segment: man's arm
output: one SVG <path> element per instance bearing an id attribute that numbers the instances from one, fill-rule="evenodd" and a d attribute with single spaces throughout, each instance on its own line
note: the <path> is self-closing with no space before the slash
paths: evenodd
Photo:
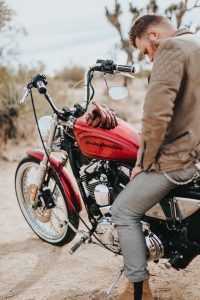
<path id="1" fill-rule="evenodd" d="M 158 48 L 155 59 L 149 86 L 145 99 L 142 123 L 141 143 L 138 155 L 136 165 L 142 167 L 146 172 L 150 168 L 155 159 L 161 145 L 162 145 L 168 125 L 171 120 L 173 114 L 174 102 L 178 94 L 182 79 L 183 79 L 185 63 L 185 56 L 181 48 L 177 45 L 177 41 L 171 39 L 162 43 L 160 47 Z"/>

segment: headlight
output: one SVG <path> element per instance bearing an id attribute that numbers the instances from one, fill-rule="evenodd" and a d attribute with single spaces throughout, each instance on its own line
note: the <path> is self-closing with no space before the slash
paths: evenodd
<path id="1" fill-rule="evenodd" d="M 42 117 L 38 120 L 38 122 L 39 128 L 44 142 L 47 142 L 48 140 L 48 139 L 50 132 L 52 117 L 50 116 L 44 116 Z"/>

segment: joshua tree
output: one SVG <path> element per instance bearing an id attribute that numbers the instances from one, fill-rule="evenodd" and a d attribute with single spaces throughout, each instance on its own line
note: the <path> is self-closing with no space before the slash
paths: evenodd
<path id="1" fill-rule="evenodd" d="M 113 12 L 110 12 L 106 6 L 105 10 L 106 16 L 109 22 L 116 28 L 118 32 L 120 37 L 119 48 L 127 53 L 127 64 L 133 64 L 133 49 L 129 42 L 128 38 L 122 34 L 121 24 L 118 17 L 122 14 L 121 6 L 117 0 L 115 1 Z M 178 28 L 183 25 L 183 17 L 189 12 L 200 7 L 200 0 L 195 0 L 192 6 L 189 7 L 188 0 L 184 0 L 176 4 L 172 4 L 165 9 L 164 13 L 170 20 L 175 19 L 177 27 Z M 131 2 L 129 5 L 129 10 L 132 15 L 134 20 L 136 18 L 143 13 L 157 13 L 159 10 L 156 0 L 149 0 L 147 6 L 141 9 L 135 6 Z M 200 26 L 196 26 L 196 31 L 200 30 Z M 138 59 L 139 60 L 143 59 L 139 54 Z"/>
<path id="2" fill-rule="evenodd" d="M 182 1 L 177 4 L 172 4 L 167 8 L 165 9 L 165 13 L 167 17 L 171 20 L 175 17 L 177 25 L 177 29 L 178 28 L 182 25 L 183 21 L 183 16 L 184 18 L 185 14 L 193 10 L 193 9 L 200 8 L 200 1 L 198 0 L 196 0 L 193 6 L 189 7 L 188 2 L 188 0 L 183 0 L 185 1 Z M 197 26 L 196 29 L 197 32 L 199 30 L 199 26 Z"/>

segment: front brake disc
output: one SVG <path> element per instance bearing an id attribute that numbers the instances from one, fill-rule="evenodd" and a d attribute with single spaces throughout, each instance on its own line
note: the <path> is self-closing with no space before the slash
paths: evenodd
<path id="1" fill-rule="evenodd" d="M 40 203 L 42 204 L 36 208 L 33 208 L 34 203 L 35 204 L 37 197 L 37 190 L 38 188 L 36 184 L 31 184 L 28 186 L 27 193 L 29 195 L 27 195 L 31 205 L 31 211 L 34 217 L 38 220 L 44 223 L 46 223 L 50 221 L 52 213 L 50 209 L 45 208 L 44 204 Z"/>

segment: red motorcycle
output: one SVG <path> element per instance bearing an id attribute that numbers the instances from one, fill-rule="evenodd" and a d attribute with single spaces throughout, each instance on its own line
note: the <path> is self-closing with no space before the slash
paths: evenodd
<path id="1" fill-rule="evenodd" d="M 20 103 L 24 103 L 30 95 L 40 136 L 45 150 L 35 149 L 27 152 L 27 156 L 19 164 L 16 172 L 15 185 L 18 202 L 24 216 L 33 231 L 43 240 L 54 245 L 65 245 L 72 241 L 76 234 L 81 232 L 81 239 L 69 249 L 71 254 L 75 252 L 83 242 L 92 240 L 109 250 L 117 254 L 121 254 L 117 234 L 112 219 L 110 208 L 116 197 L 124 188 L 130 179 L 130 174 L 135 163 L 140 140 L 140 134 L 125 122 L 118 118 L 118 126 L 110 130 L 92 127 L 87 124 L 85 114 L 89 104 L 94 95 L 94 89 L 92 85 L 92 81 L 95 71 L 104 74 L 108 73 L 114 75 L 119 73 L 130 76 L 134 71 L 133 67 L 120 65 L 116 65 L 113 61 L 98 60 L 96 65 L 92 66 L 86 71 L 84 81 L 85 94 L 83 102 L 72 109 L 65 107 L 61 110 L 56 108 L 47 91 L 47 81 L 44 75 L 38 74 L 27 84 L 25 94 Z M 177 269 L 184 269 L 200 252 L 200 181 L 197 179 L 192 182 L 176 188 L 143 216 L 142 222 L 147 248 L 147 258 L 156 262 L 161 258 L 167 258 L 166 267 L 173 267 Z M 43 117 L 37 121 L 32 93 L 32 88 L 37 88 L 39 93 L 43 94 L 53 110 L 53 116 Z M 86 224 L 79 214 L 82 209 L 82 201 L 87 212 L 90 226 Z M 69 162 L 79 190 L 74 186 L 66 167 Z M 109 92 L 115 99 L 114 90 L 123 94 L 124 90 L 117 88 Z M 61 159 L 56 158 L 52 153 L 56 151 L 62 151 Z M 85 231 L 78 230 L 80 219 L 85 225 Z"/>

